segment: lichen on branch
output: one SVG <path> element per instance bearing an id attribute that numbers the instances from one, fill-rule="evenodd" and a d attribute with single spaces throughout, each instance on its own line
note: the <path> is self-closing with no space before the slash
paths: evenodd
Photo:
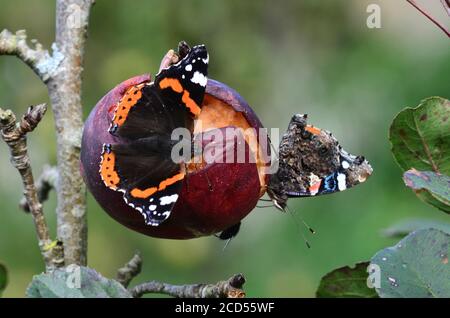
<path id="1" fill-rule="evenodd" d="M 19 30 L 14 34 L 5 28 L 0 34 L 0 55 L 15 55 L 25 63 L 40 77 L 42 81 L 47 82 L 50 78 L 57 71 L 59 64 L 63 58 L 63 57 L 54 44 L 53 47 L 53 55 L 50 55 L 49 51 L 43 48 L 43 46 L 36 40 L 30 40 L 35 47 L 30 47 L 27 42 L 27 35 L 25 30 Z"/>
<path id="2" fill-rule="evenodd" d="M 142 259 L 139 252 L 136 252 L 132 259 L 128 262 L 121 268 L 118 270 L 116 280 L 120 283 L 125 287 L 129 287 L 128 286 L 132 279 L 138 275 L 141 271 L 142 267 Z"/>

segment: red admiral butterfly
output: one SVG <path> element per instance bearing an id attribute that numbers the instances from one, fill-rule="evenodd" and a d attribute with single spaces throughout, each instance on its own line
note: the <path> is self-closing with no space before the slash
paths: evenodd
<path id="1" fill-rule="evenodd" d="M 364 157 L 351 155 L 345 151 L 331 133 L 307 124 L 307 115 L 298 114 L 293 116 L 286 132 L 282 138 L 279 149 L 278 170 L 270 176 L 267 188 L 267 192 L 271 200 L 278 209 L 285 211 L 288 199 L 295 197 L 309 197 L 343 191 L 364 181 L 372 174 L 372 168 Z M 239 223 L 220 233 L 219 239 L 229 240 L 238 234 L 240 227 Z M 302 220 L 305 226 L 313 233 L 315 232 Z M 305 242 L 309 248 L 309 244 L 305 237 Z"/>
<path id="2" fill-rule="evenodd" d="M 177 128 L 188 128 L 192 134 L 194 126 L 194 120 L 200 113 L 207 82 L 207 72 L 209 57 L 206 47 L 201 45 L 190 48 L 183 41 L 179 46 L 179 61 L 160 71 L 156 76 L 154 82 L 141 84 L 128 89 L 115 107 L 114 115 L 109 128 L 109 133 L 119 138 L 128 139 L 128 143 L 104 144 L 101 156 L 100 175 L 105 185 L 112 190 L 122 192 L 126 203 L 141 213 L 147 225 L 158 226 L 168 218 L 174 205 L 177 201 L 186 172 L 184 163 L 175 163 L 171 157 L 172 148 L 179 141 L 171 139 L 172 131 Z"/>
<path id="3" fill-rule="evenodd" d="M 345 151 L 331 133 L 307 124 L 307 115 L 296 114 L 292 118 L 287 131 L 282 138 L 279 149 L 279 166 L 277 172 L 270 176 L 267 191 L 269 196 L 277 208 L 284 211 L 288 199 L 294 197 L 308 197 L 342 191 L 365 181 L 372 174 L 372 168 L 364 157 L 351 155 Z"/>

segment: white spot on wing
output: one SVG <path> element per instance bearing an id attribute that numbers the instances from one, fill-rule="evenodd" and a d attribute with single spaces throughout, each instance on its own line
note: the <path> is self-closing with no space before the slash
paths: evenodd
<path id="1" fill-rule="evenodd" d="M 339 173 L 337 177 L 338 185 L 339 192 L 340 191 L 342 191 L 346 189 L 347 188 L 346 185 L 346 176 L 345 174 Z"/>
<path id="2" fill-rule="evenodd" d="M 207 77 L 201 73 L 197 71 L 196 71 L 193 76 L 191 80 L 194 83 L 198 84 L 203 87 L 206 87 L 207 81 Z"/>
<path id="3" fill-rule="evenodd" d="M 208 52 L 206 59 L 202 59 L 205 64 L 208 64 L 209 62 L 209 54 Z"/>
<path id="4" fill-rule="evenodd" d="M 348 162 L 344 160 L 343 162 L 342 160 L 342 164 L 341 164 L 343 169 L 348 169 L 350 165 L 349 164 Z"/>
<path id="5" fill-rule="evenodd" d="M 192 71 L 192 66 L 193 65 L 189 64 L 187 66 L 186 64 L 185 70 L 189 72 Z"/>
<path id="6" fill-rule="evenodd" d="M 160 200 L 160 205 L 167 205 L 176 202 L 178 198 L 178 194 L 173 194 L 173 195 L 161 197 Z"/>
<path id="7" fill-rule="evenodd" d="M 157 207 L 156 205 L 150 205 L 149 208 L 150 211 L 154 211 Z"/>

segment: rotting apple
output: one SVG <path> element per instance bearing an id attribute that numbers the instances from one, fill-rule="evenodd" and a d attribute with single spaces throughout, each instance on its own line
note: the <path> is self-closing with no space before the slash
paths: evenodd
<path id="1" fill-rule="evenodd" d="M 141 214 L 124 202 L 122 193 L 113 191 L 105 186 L 99 174 L 99 167 L 103 143 L 127 142 L 111 135 L 108 131 L 115 106 L 129 86 L 151 81 L 151 76 L 146 74 L 129 79 L 116 86 L 101 99 L 94 108 L 86 121 L 83 134 L 81 153 L 81 168 L 84 180 L 94 197 L 100 205 L 112 218 L 131 229 L 153 237 L 176 239 L 186 239 L 209 235 L 222 231 L 236 224 L 254 209 L 260 197 L 264 194 L 268 179 L 266 172 L 270 159 L 270 144 L 267 140 L 267 135 L 261 133 L 262 124 L 247 102 L 234 90 L 222 83 L 209 78 L 201 113 L 194 130 L 195 138 L 201 137 L 203 148 L 213 141 L 211 137 L 218 130 L 222 132 L 231 127 L 238 128 L 244 138 L 246 158 L 245 162 L 226 163 L 224 159 L 208 163 L 204 160 L 187 165 L 188 173 L 183 183 L 181 194 L 168 220 L 159 226 L 146 225 Z M 224 147 L 234 147 L 237 153 L 237 136 L 225 140 Z M 253 155 L 254 160 L 247 160 Z"/>

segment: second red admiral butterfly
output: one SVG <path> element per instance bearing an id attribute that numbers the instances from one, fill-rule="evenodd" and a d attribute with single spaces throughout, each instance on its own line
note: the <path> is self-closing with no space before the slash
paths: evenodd
<path id="1" fill-rule="evenodd" d="M 288 199 L 296 197 L 309 197 L 343 191 L 364 181 L 372 174 L 372 168 L 364 157 L 351 155 L 342 148 L 334 136 L 329 132 L 307 124 L 307 115 L 296 114 L 292 118 L 286 133 L 282 137 L 279 148 L 278 168 L 276 172 L 270 176 L 267 188 L 267 192 L 272 202 L 279 210 L 286 211 Z M 229 240 L 238 234 L 240 227 L 240 222 L 222 232 L 218 237 L 224 240 Z M 305 226 L 313 233 L 315 232 L 302 220 Z M 304 238 L 308 248 L 309 242 Z"/>
<path id="2" fill-rule="evenodd" d="M 287 131 L 282 138 L 279 149 L 279 166 L 277 172 L 270 176 L 267 192 L 276 207 L 284 212 L 288 198 L 299 197 L 309 197 L 343 191 L 364 181 L 371 175 L 373 169 L 364 157 L 351 155 L 342 148 L 334 136 L 329 132 L 307 124 L 307 116 L 298 114 L 292 117 Z"/>

